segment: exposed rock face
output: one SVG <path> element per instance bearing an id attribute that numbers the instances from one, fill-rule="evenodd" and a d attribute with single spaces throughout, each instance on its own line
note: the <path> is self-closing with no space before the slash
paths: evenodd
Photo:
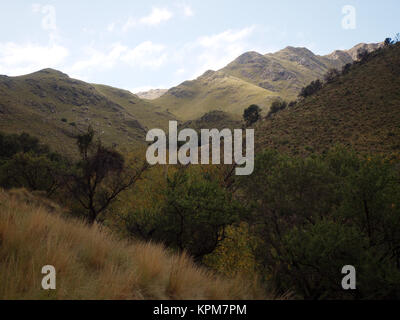
<path id="1" fill-rule="evenodd" d="M 359 49 L 366 50 L 369 52 L 373 51 L 384 45 L 382 43 L 370 44 L 361 43 L 348 50 L 337 50 L 330 54 L 326 56 L 324 56 L 332 60 L 340 60 L 346 63 L 350 63 L 357 60 L 358 58 L 358 53 Z"/>

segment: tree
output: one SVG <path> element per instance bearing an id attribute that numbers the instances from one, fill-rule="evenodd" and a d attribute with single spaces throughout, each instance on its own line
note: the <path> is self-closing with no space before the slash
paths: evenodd
<path id="1" fill-rule="evenodd" d="M 9 135 L 0 133 L 0 185 L 5 188 L 26 188 L 32 191 L 45 191 L 49 197 L 61 186 L 60 176 L 66 166 L 68 166 L 68 161 L 60 155 L 51 151 L 47 145 L 40 144 L 38 139 L 33 137 L 26 133 L 18 135 L 13 134 Z"/>
<path id="2" fill-rule="evenodd" d="M 279 99 L 277 100 L 275 100 L 271 105 L 271 107 L 267 117 L 271 116 L 271 115 L 276 113 L 287 108 L 287 102 Z"/>
<path id="3" fill-rule="evenodd" d="M 36 155 L 32 152 L 24 153 L 21 152 L 16 154 L 9 160 L 4 163 L 0 168 L 0 185 L 6 188 L 26 188 L 32 191 L 46 191 L 47 196 L 51 196 L 61 185 L 60 173 L 64 170 L 66 163 L 62 161 L 51 160 L 47 155 Z"/>
<path id="4" fill-rule="evenodd" d="M 33 137 L 26 133 L 23 133 L 19 135 L 13 134 L 8 134 L 0 133 L 0 159 L 10 159 L 16 154 L 20 152 L 24 153 L 31 152 L 38 155 L 45 154 L 50 154 L 49 147 L 46 145 L 40 144 L 37 138 Z"/>
<path id="5" fill-rule="evenodd" d="M 167 184 L 164 194 L 164 202 L 151 208 L 143 208 L 131 213 L 125 218 L 127 231 L 133 236 L 149 241 L 161 242 L 170 247 L 182 251 L 187 251 L 196 261 L 201 262 L 204 256 L 213 252 L 224 239 L 226 234 L 226 228 L 234 223 L 238 222 L 240 207 L 238 203 L 232 199 L 231 193 L 224 189 L 210 174 L 193 172 L 186 168 L 177 171 L 172 177 L 167 179 Z"/>
<path id="6" fill-rule="evenodd" d="M 394 41 L 390 38 L 386 38 L 384 42 L 384 45 L 387 47 L 392 45 L 393 43 L 394 45 Z"/>
<path id="7" fill-rule="evenodd" d="M 248 127 L 252 125 L 261 119 L 261 111 L 260 107 L 254 104 L 250 106 L 244 111 L 244 113 L 243 117 Z"/>
<path id="8" fill-rule="evenodd" d="M 65 175 L 64 180 L 66 186 L 71 194 L 85 210 L 85 215 L 89 223 L 93 224 L 98 218 L 117 197 L 120 193 L 127 189 L 136 183 L 148 166 L 146 163 L 135 170 L 128 168 L 122 155 L 115 150 L 104 147 L 101 142 L 93 143 L 94 133 L 93 129 L 89 127 L 86 133 L 77 136 L 77 143 L 80 153 L 81 159 L 69 173 Z"/>

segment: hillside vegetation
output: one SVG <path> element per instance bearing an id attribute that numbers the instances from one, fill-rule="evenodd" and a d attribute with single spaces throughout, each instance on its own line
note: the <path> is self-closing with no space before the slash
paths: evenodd
<path id="1" fill-rule="evenodd" d="M 221 111 L 212 111 L 207 113 L 198 119 L 194 120 L 187 121 L 181 124 L 180 128 L 190 128 L 195 130 L 199 133 L 201 129 L 215 129 L 222 130 L 226 128 L 233 129 L 241 128 L 243 124 L 242 118 L 239 116 Z"/>
<path id="2" fill-rule="evenodd" d="M 26 132 L 39 138 L 43 142 L 48 144 L 55 150 L 70 155 L 73 151 L 74 135 L 85 130 L 90 124 L 101 136 L 103 141 L 109 144 L 115 144 L 128 149 L 143 143 L 148 127 L 164 127 L 173 116 L 161 111 L 127 91 L 100 85 L 94 85 L 73 79 L 58 71 L 50 69 L 46 69 L 29 75 L 18 77 L 0 76 L 0 130 L 7 133 L 19 133 Z"/>
<path id="3" fill-rule="evenodd" d="M 254 283 L 244 281 L 238 278 L 227 280 L 216 277 L 208 271 L 195 265 L 186 254 L 171 254 L 160 244 L 120 241 L 99 225 L 89 226 L 78 220 L 63 218 L 61 209 L 55 204 L 22 190 L 7 192 L 0 190 L 0 299 L 247 299 L 264 298 Z M 45 291 L 41 289 L 41 268 L 46 265 L 54 265 L 57 272 L 57 291 Z"/>
<path id="4" fill-rule="evenodd" d="M 368 55 L 364 61 L 355 63 L 345 72 L 332 79 L 322 89 L 291 107 L 279 112 L 260 123 L 256 130 L 256 136 L 258 148 L 263 149 L 267 147 L 294 154 L 308 154 L 314 151 L 319 152 L 326 151 L 335 144 L 340 144 L 353 147 L 355 150 L 372 153 L 384 153 L 389 154 L 400 150 L 400 45 L 396 44 L 390 47 L 378 50 Z"/>

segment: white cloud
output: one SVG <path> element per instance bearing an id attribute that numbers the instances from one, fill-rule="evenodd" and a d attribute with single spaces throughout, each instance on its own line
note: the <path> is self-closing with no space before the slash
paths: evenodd
<path id="1" fill-rule="evenodd" d="M 148 15 L 141 18 L 137 19 L 130 17 L 124 25 L 123 26 L 121 30 L 125 32 L 134 27 L 138 25 L 151 26 L 156 26 L 171 19 L 173 17 L 173 13 L 167 9 L 163 8 L 153 7 L 151 13 Z"/>
<path id="2" fill-rule="evenodd" d="M 186 69 L 185 68 L 181 68 L 179 69 L 174 73 L 177 75 L 183 75 L 186 71 Z"/>
<path id="3" fill-rule="evenodd" d="M 33 44 L 25 44 L 23 45 L 10 42 L 8 43 L 0 43 L 0 74 L 6 74 L 12 76 L 17 76 L 37 71 L 46 68 L 60 68 L 69 54 L 68 49 L 62 46 L 54 44 L 44 46 Z"/>
<path id="4" fill-rule="evenodd" d="M 191 6 L 184 2 L 177 2 L 176 4 L 175 2 L 175 7 L 179 10 L 182 15 L 186 17 L 190 17 L 194 16 L 194 12 Z"/>
<path id="5" fill-rule="evenodd" d="M 43 15 L 41 22 L 41 26 L 43 30 L 48 31 L 51 40 L 56 40 L 58 37 L 56 10 L 56 8 L 52 5 L 45 5 L 37 4 L 37 3 L 32 5 L 32 11 L 35 13 L 39 13 Z"/>
<path id="6" fill-rule="evenodd" d="M 70 72 L 73 74 L 79 74 L 84 71 L 92 69 L 102 70 L 109 69 L 113 68 L 119 60 L 123 52 L 124 52 L 128 49 L 118 43 L 113 45 L 107 54 L 97 50 L 92 47 L 87 47 L 84 51 L 86 54 L 87 58 L 76 62 L 69 68 L 68 72 Z"/>
<path id="7" fill-rule="evenodd" d="M 235 43 L 242 40 L 250 35 L 254 30 L 254 26 L 250 27 L 247 27 L 243 29 L 238 31 L 228 30 L 221 33 L 209 36 L 205 36 L 198 38 L 198 44 L 204 47 L 211 48 L 220 47 L 230 43 Z"/>
<path id="8" fill-rule="evenodd" d="M 173 15 L 169 10 L 165 8 L 161 8 L 153 7 L 151 12 L 148 16 L 144 17 L 139 20 L 140 23 L 145 25 L 154 26 L 159 24 L 162 22 L 167 21 L 171 19 Z"/>
<path id="9" fill-rule="evenodd" d="M 85 48 L 86 58 L 76 62 L 71 67 L 67 68 L 67 72 L 79 77 L 86 72 L 92 70 L 106 70 L 111 69 L 118 64 L 125 64 L 131 67 L 150 68 L 156 69 L 162 66 L 167 61 L 167 54 L 164 46 L 159 44 L 155 44 L 150 41 L 146 41 L 133 48 L 130 48 L 119 43 L 113 44 L 107 52 L 103 52 L 91 47 Z"/>
<path id="10" fill-rule="evenodd" d="M 194 16 L 194 12 L 192 8 L 190 8 L 192 7 L 186 4 L 181 4 L 180 7 L 182 11 L 184 16 L 186 17 L 190 17 Z"/>
<path id="11" fill-rule="evenodd" d="M 126 51 L 122 57 L 121 60 L 127 63 L 132 66 L 146 67 L 157 68 L 161 66 L 166 62 L 167 58 L 167 54 L 165 50 L 165 46 L 159 44 L 155 44 L 151 41 L 147 41 L 140 44 L 133 49 Z"/>

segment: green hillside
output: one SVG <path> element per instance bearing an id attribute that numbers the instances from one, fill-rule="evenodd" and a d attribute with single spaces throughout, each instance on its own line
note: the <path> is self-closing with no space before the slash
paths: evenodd
<path id="1" fill-rule="evenodd" d="M 227 112 L 238 115 L 242 114 L 244 109 L 251 104 L 257 104 L 261 107 L 266 110 L 273 99 L 277 97 L 275 93 L 245 81 L 233 76 L 228 75 L 222 72 L 207 71 L 205 74 L 193 81 L 187 81 L 176 87 L 171 89 L 161 97 L 153 101 L 154 105 L 159 106 L 175 115 L 182 120 L 190 120 L 198 118 L 211 111 L 217 110 Z"/>
<path id="2" fill-rule="evenodd" d="M 104 86 L 90 84 L 70 78 L 65 74 L 51 69 L 47 69 L 31 74 L 18 77 L 0 76 L 0 131 L 11 133 L 20 133 L 24 131 L 39 138 L 43 142 L 48 144 L 56 150 L 65 154 L 70 154 L 74 152 L 72 146 L 74 144 L 73 135 L 86 129 L 89 124 L 99 133 L 103 141 L 108 144 L 116 144 L 123 148 L 136 146 L 144 142 L 147 127 L 165 127 L 172 115 L 161 111 L 127 91 Z"/>
<path id="3" fill-rule="evenodd" d="M 300 102 L 295 106 L 282 111 L 263 121 L 256 130 L 257 143 L 259 148 L 270 147 L 295 154 L 305 154 L 313 151 L 320 152 L 325 151 L 335 144 L 341 144 L 351 146 L 357 150 L 372 153 L 387 153 L 398 152 L 400 148 L 400 45 L 396 44 L 388 48 L 379 49 L 368 56 L 365 61 L 354 63 L 348 72 L 339 76 L 330 83 L 325 85 L 320 91 Z"/>

